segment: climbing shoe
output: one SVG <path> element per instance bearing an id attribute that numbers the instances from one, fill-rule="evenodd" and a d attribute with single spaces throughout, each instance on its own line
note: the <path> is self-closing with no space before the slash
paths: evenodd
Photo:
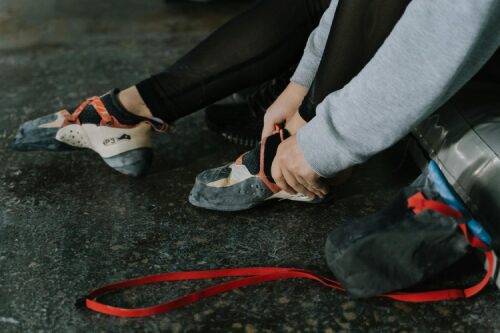
<path id="1" fill-rule="evenodd" d="M 205 171 L 198 175 L 188 201 L 195 206 L 211 210 L 226 211 L 238 211 L 252 208 L 272 199 L 291 200 L 312 203 L 319 203 L 326 199 L 311 198 L 302 194 L 291 194 L 280 189 L 274 181 L 271 175 L 271 166 L 280 143 L 290 136 L 285 129 L 281 129 L 262 141 L 260 145 L 239 157 L 234 163 Z"/>
<path id="2" fill-rule="evenodd" d="M 127 112 L 117 98 L 118 89 L 116 89 L 100 97 L 96 96 L 90 98 L 75 108 L 70 108 L 26 122 L 20 126 L 12 145 L 14 149 L 22 151 L 35 151 L 39 150 L 56 151 L 66 151 L 78 149 L 90 149 L 98 153 L 109 166 L 125 175 L 138 176 L 145 174 L 151 165 L 153 156 L 151 136 L 152 130 L 165 131 L 166 125 L 159 119 L 148 119 L 139 117 Z"/>

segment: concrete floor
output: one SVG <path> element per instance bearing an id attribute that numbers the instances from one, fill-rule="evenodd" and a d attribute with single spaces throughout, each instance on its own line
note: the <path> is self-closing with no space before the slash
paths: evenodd
<path id="1" fill-rule="evenodd" d="M 166 66 L 231 15 L 245 7 L 245 2 L 227 1 L 221 4 L 165 4 L 159 0 L 110 0 L 106 1 L 48 0 L 41 2 L 34 0 L 1 0 L 0 5 L 0 206 L 0 332 L 331 332 L 350 331 L 371 332 L 386 331 L 409 332 L 500 332 L 498 294 L 491 287 L 474 300 L 428 304 L 406 304 L 379 299 L 355 300 L 310 282 L 292 281 L 274 283 L 230 293 L 165 315 L 142 319 L 119 319 L 99 315 L 74 308 L 75 299 L 85 292 L 109 282 L 167 271 L 270 265 L 309 268 L 328 274 L 322 253 L 326 233 L 334 227 L 349 220 L 375 211 L 387 203 L 397 190 L 416 176 L 419 170 L 404 155 L 404 143 L 374 158 L 368 163 L 357 168 L 351 181 L 338 191 L 336 201 L 319 206 L 311 206 L 294 203 L 278 203 L 238 214 L 226 214 L 201 210 L 190 206 L 186 199 L 195 175 L 200 171 L 235 158 L 242 150 L 221 141 L 206 130 L 201 113 L 179 121 L 176 133 L 156 137 L 156 158 L 151 175 L 141 179 L 129 179 L 109 170 L 93 152 L 53 153 L 17 153 L 8 148 L 18 125 L 26 120 L 52 112 L 62 105 L 77 103 L 84 97 L 103 92 L 113 87 L 124 87 Z M 202 284 L 182 284 L 136 289 L 108 298 L 123 305 L 144 305 L 158 303 Z"/>

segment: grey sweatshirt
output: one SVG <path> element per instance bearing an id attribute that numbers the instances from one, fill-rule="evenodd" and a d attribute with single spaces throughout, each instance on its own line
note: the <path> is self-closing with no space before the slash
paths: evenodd
<path id="1" fill-rule="evenodd" d="M 376 54 L 360 73 L 341 89 L 330 94 L 317 108 L 317 116 L 298 131 L 297 139 L 306 160 L 320 176 L 329 177 L 350 166 L 364 162 L 370 157 L 394 144 L 456 93 L 486 62 L 500 45 L 500 0 L 412 0 L 404 14 Z M 317 28 L 310 36 L 302 59 L 291 81 L 309 88 L 316 74 L 328 36 L 338 0 L 333 0 Z"/>

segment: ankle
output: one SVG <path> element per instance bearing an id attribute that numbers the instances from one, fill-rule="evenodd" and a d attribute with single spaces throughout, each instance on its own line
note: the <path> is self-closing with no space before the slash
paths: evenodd
<path id="1" fill-rule="evenodd" d="M 149 119 L 153 117 L 152 113 L 146 105 L 135 86 L 132 86 L 124 90 L 120 91 L 117 97 L 120 102 L 127 111 L 132 114 L 140 117 Z"/>

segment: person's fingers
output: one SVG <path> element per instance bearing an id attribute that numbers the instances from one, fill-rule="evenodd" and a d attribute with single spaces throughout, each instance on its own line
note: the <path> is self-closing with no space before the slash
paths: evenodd
<path id="1" fill-rule="evenodd" d="M 268 116 L 266 117 L 265 115 L 264 120 L 264 124 L 262 132 L 261 137 L 262 140 L 267 137 L 273 134 L 275 123 L 275 119 L 272 117 Z"/>
<path id="2" fill-rule="evenodd" d="M 316 180 L 314 180 L 309 182 L 310 186 L 315 189 L 315 191 L 321 192 L 320 193 L 324 196 L 326 196 L 329 192 L 330 189 L 328 184 L 327 184 L 323 181 L 320 179 Z"/>
<path id="3" fill-rule="evenodd" d="M 300 176 L 296 176 L 298 182 L 317 197 L 324 198 L 326 194 L 323 190 L 319 188 L 312 183 L 310 183 L 307 179 Z"/>
<path id="4" fill-rule="evenodd" d="M 305 179 L 299 176 L 297 176 L 297 181 L 309 191 L 309 192 L 314 193 L 315 196 L 323 199 L 326 194 L 321 190 L 316 187 Z"/>
<path id="5" fill-rule="evenodd" d="M 310 190 L 314 192 L 315 193 L 317 193 L 318 197 L 323 198 L 325 198 L 327 195 L 329 191 L 329 189 L 320 188 L 315 186 L 316 185 L 309 185 Z"/>
<path id="6" fill-rule="evenodd" d="M 326 196 L 329 193 L 330 189 L 329 185 L 322 181 L 318 181 L 314 186 L 322 193 Z"/>
<path id="7" fill-rule="evenodd" d="M 278 161 L 274 160 L 272 164 L 271 171 L 272 176 L 276 184 L 283 190 L 287 192 L 292 194 L 296 194 L 296 192 L 293 188 L 288 185 L 284 177 Z"/>
<path id="8" fill-rule="evenodd" d="M 284 167 L 281 171 L 288 185 L 293 188 L 296 192 L 303 194 L 309 197 L 316 197 L 316 194 L 307 189 L 304 185 L 299 182 L 296 177 L 285 168 Z"/>
<path id="9" fill-rule="evenodd" d="M 284 174 L 279 174 L 281 175 L 277 178 L 274 178 L 275 181 L 278 186 L 284 191 L 293 195 L 297 194 L 297 191 L 294 190 L 293 187 L 289 186 L 289 185 L 283 175 Z"/>

